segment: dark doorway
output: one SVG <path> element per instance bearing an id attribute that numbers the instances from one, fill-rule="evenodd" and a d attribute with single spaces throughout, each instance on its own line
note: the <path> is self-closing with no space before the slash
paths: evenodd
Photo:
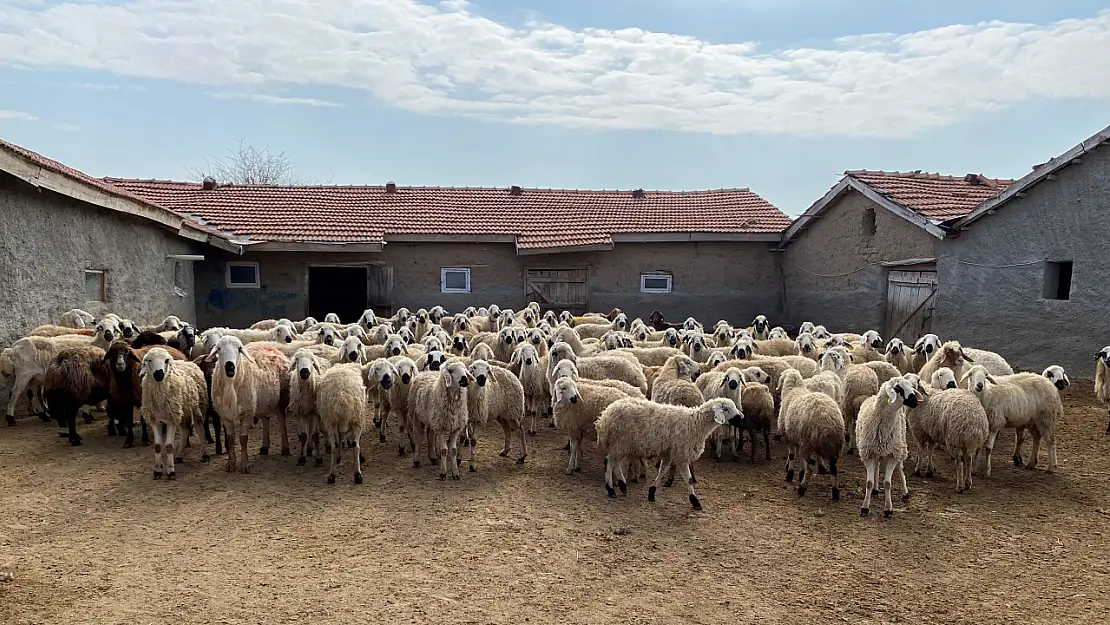
<path id="1" fill-rule="evenodd" d="M 343 323 L 355 323 L 360 317 L 368 304 L 368 267 L 335 267 L 321 266 L 309 268 L 308 285 L 308 314 L 322 321 L 328 313 L 336 313 Z"/>

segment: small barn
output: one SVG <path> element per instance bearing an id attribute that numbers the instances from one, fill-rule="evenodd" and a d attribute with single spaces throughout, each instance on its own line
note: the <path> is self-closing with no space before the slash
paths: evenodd
<path id="1" fill-rule="evenodd" d="M 949 225 L 951 234 L 944 239 L 937 261 L 940 278 L 939 305 L 933 325 L 936 334 L 1004 353 L 1013 366 L 1038 370 L 1050 364 L 1059 364 L 1076 376 L 1093 377 L 1093 353 L 1110 343 L 1110 322 L 1106 314 L 1107 278 L 1110 274 L 1110 220 L 1110 126 L 1042 165 Z"/>
<path id="2" fill-rule="evenodd" d="M 512 187 L 498 188 L 403 187 L 392 183 L 378 186 L 250 186 L 111 178 L 106 183 L 232 235 L 245 252 L 212 255 L 195 269 L 199 324 L 245 325 L 262 318 L 322 316 L 331 311 L 352 322 L 368 306 L 386 315 L 402 306 L 412 309 L 440 304 L 451 310 L 492 304 L 519 309 L 532 299 L 551 309 L 607 310 L 618 305 L 631 314 L 645 317 L 656 307 L 669 317 L 730 318 L 781 313 L 781 277 L 773 250 L 790 221 L 785 214 L 748 189 L 681 192 L 568 190 Z"/>
<path id="3" fill-rule="evenodd" d="M 193 264 L 214 252 L 233 254 L 241 248 L 229 242 L 226 236 L 116 186 L 110 185 L 24 148 L 0 140 L 0 219 L 5 224 L 0 242 L 0 326 L 0 345 L 6 346 L 39 324 L 57 320 L 64 311 L 78 306 L 96 314 L 111 310 L 133 317 L 137 323 L 152 323 L 171 313 L 188 320 L 196 317 Z"/>
<path id="4" fill-rule="evenodd" d="M 779 249 L 783 253 L 784 307 L 788 324 L 796 326 L 807 319 L 840 330 L 877 329 L 886 338 L 897 336 L 909 341 L 934 330 L 934 318 L 938 305 L 938 257 L 949 234 L 946 223 L 970 214 L 978 205 L 1004 191 L 1014 181 L 991 178 L 974 173 L 959 177 L 922 172 L 848 171 L 833 188 L 798 217 L 784 233 Z"/>

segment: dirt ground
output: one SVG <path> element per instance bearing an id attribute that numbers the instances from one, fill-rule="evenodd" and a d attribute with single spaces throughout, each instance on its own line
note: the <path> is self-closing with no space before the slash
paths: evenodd
<path id="1" fill-rule="evenodd" d="M 122 440 L 105 436 L 103 419 L 82 428 L 85 444 L 74 449 L 34 417 L 0 433 L 0 577 L 0 623 L 362 623 L 924 623 L 1105 623 L 1110 617 L 1110 504 L 1105 410 L 1094 401 L 1090 382 L 1078 382 L 1066 393 L 1067 417 L 1059 431 L 1060 468 L 1055 475 L 1011 467 L 1012 431 L 1001 436 L 993 478 L 978 478 L 971 493 L 956 495 L 951 462 L 942 457 L 937 479 L 910 478 L 911 501 L 897 504 L 894 519 L 858 518 L 863 468 L 856 457 L 842 460 L 846 496 L 836 504 L 822 475 L 803 499 L 783 484 L 783 446 L 774 446 L 771 463 L 700 461 L 695 469 L 705 512 L 692 514 L 682 485 L 662 490 L 657 504 L 647 503 L 645 484 L 632 484 L 628 498 L 607 499 L 601 484 L 601 460 L 590 443 L 581 474 L 567 477 L 561 439 L 550 429 L 541 432 L 524 467 L 497 456 L 500 434 L 484 433 L 479 473 L 463 473 L 461 481 L 439 482 L 432 468 L 412 469 L 410 458 L 397 458 L 394 439 L 380 445 L 373 434 L 365 436 L 365 484 L 352 485 L 350 459 L 340 468 L 339 485 L 325 485 L 326 468 L 296 467 L 294 457 L 255 457 L 253 474 L 225 474 L 222 456 L 205 465 L 190 448 L 174 482 L 152 481 L 152 448 L 121 449 Z M 260 439 L 255 429 L 251 443 L 256 454 Z"/>

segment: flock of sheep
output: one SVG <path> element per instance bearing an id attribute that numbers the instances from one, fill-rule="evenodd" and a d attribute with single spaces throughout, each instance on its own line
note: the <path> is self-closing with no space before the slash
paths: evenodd
<path id="1" fill-rule="evenodd" d="M 876 331 L 837 334 L 806 321 L 793 339 L 760 314 L 749 327 L 737 328 L 722 320 L 706 330 L 694 317 L 673 325 L 655 310 L 645 323 L 618 310 L 582 315 L 544 311 L 534 302 L 520 311 L 472 307 L 451 316 L 440 306 L 379 318 L 369 309 L 352 325 L 331 314 L 323 321 L 263 320 L 248 329 L 212 328 L 202 332 L 173 316 L 148 329 L 110 313 L 99 319 L 80 309 L 70 310 L 54 325 L 41 326 L 0 353 L 0 373 L 15 377 L 6 422 L 15 426 L 15 407 L 24 392 L 42 421 L 56 420 L 71 444 L 80 445 L 77 417 L 91 423 L 93 407 L 105 402 L 109 436 L 124 435 L 126 448 L 134 444 L 134 424 L 140 424 L 144 446 L 153 435 L 154 479 L 173 479 L 186 445 L 196 443 L 208 461 L 208 442 L 227 452 L 227 471 L 249 472 L 248 437 L 252 426 L 261 423 L 261 455 L 269 454 L 272 418 L 279 423 L 282 455 L 291 454 L 286 419 L 299 421 L 299 466 L 311 456 L 319 467 L 330 452 L 329 484 L 347 448 L 356 483 L 362 483 L 362 434 L 370 419 L 384 444 L 394 423 L 399 455 L 438 463 L 439 479 L 460 479 L 460 446 L 466 448 L 469 471 L 477 471 L 476 444 L 483 426 L 501 426 L 504 458 L 518 444 L 517 464 L 526 462 L 529 436 L 546 420 L 567 435 L 567 474 L 581 470 L 583 444 L 594 439 L 605 458 L 604 484 L 610 498 L 654 471 L 649 500 L 678 473 L 686 483 L 692 508 L 701 510 L 691 466 L 709 446 L 718 461 L 728 452 L 737 460 L 747 439 L 749 461 L 756 462 L 758 433 L 769 461 L 772 435 L 787 446 L 786 479 L 804 496 L 815 473 L 830 475 L 832 500 L 840 497 L 838 462 L 842 455 L 858 453 L 868 475 L 861 512 L 865 516 L 882 482 L 884 516 L 892 515 L 892 477 L 897 470 L 903 501 L 909 497 L 904 469 L 910 433 L 917 446 L 914 474 L 935 474 L 934 453 L 940 447 L 954 459 L 957 493 L 971 487 L 973 470 L 990 476 L 992 450 L 1001 429 L 1015 429 L 1014 465 L 1037 466 L 1041 443 L 1047 447 L 1048 471 L 1056 469 L 1056 424 L 1064 412 L 1059 392 L 1071 383 L 1061 367 L 1053 365 L 1038 373 L 1015 373 L 1000 355 L 925 335 L 911 347 L 895 337 L 885 344 Z M 1109 346 L 1097 354 L 1096 395 L 1110 404 Z M 1032 437 L 1032 454 L 1024 462 L 1021 449 L 1027 432 Z"/>

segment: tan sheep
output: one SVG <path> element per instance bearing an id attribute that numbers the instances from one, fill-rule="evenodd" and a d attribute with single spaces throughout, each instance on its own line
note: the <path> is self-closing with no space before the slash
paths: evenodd
<path id="1" fill-rule="evenodd" d="M 589 379 L 617 379 L 641 389 L 642 392 L 647 392 L 647 382 L 642 367 L 632 355 L 616 350 L 611 353 L 605 353 L 590 357 L 578 357 L 567 343 L 557 342 L 550 348 L 546 364 L 550 384 L 551 371 L 556 363 L 564 359 L 574 362 L 577 366 L 581 377 Z"/>
<path id="2" fill-rule="evenodd" d="M 355 464 L 354 483 L 360 485 L 363 481 L 361 467 L 363 460 L 360 441 L 367 407 L 366 389 L 363 380 L 363 370 L 355 362 L 333 366 L 323 373 L 317 386 L 317 408 L 320 418 L 321 428 L 325 433 L 332 449 L 332 458 L 327 483 L 334 484 L 336 468 L 339 462 L 344 439 L 353 450 Z"/>
<path id="3" fill-rule="evenodd" d="M 1025 430 L 1030 430 L 1033 437 L 1032 452 L 1026 469 L 1034 469 L 1037 465 L 1041 441 L 1044 440 L 1048 448 L 1048 465 L 1046 471 L 1051 474 L 1057 467 L 1056 444 L 1056 424 L 1063 416 L 1063 404 L 1059 393 L 1053 383 L 1042 375 L 1034 373 L 1022 373 L 1006 376 L 993 376 L 981 365 L 975 365 L 968 370 L 963 379 L 969 389 L 977 395 L 985 408 L 990 426 L 990 434 L 986 445 L 987 473 L 988 477 L 990 456 L 999 431 L 1004 427 L 1016 428 L 1016 438 L 1013 460 L 1014 466 L 1023 466 L 1021 451 Z"/>
<path id="4" fill-rule="evenodd" d="M 208 393 L 204 375 L 196 364 L 186 360 L 176 360 L 166 349 L 155 347 L 147 352 L 143 358 L 140 371 L 143 403 L 142 408 L 143 417 L 151 428 L 154 441 L 154 479 L 160 479 L 164 471 L 168 480 L 175 479 L 175 459 L 180 459 L 191 430 L 201 445 L 202 461 L 208 462 L 207 443 L 201 430 L 208 405 Z"/>
<path id="5" fill-rule="evenodd" d="M 876 493 L 878 472 L 881 463 L 884 469 L 883 484 L 885 496 L 883 512 L 885 518 L 893 515 L 891 478 L 896 469 L 901 479 L 902 501 L 909 501 L 909 492 L 904 473 L 904 462 L 908 455 L 906 439 L 906 418 L 902 406 L 911 409 L 918 405 L 918 394 L 912 382 L 896 377 L 883 382 L 878 394 L 865 400 L 860 409 L 855 426 L 860 458 L 867 473 L 864 500 L 861 507 L 861 517 L 869 514 L 872 495 Z"/>
<path id="6" fill-rule="evenodd" d="M 918 370 L 913 367 L 913 351 L 907 347 L 901 339 L 894 338 L 887 344 L 884 355 L 884 360 L 896 367 L 900 374 L 914 373 Z"/>
<path id="7" fill-rule="evenodd" d="M 686 355 L 677 355 L 671 357 L 658 373 L 652 387 L 651 398 L 653 402 L 690 407 L 695 407 L 700 405 L 705 401 L 698 387 L 694 382 L 700 373 L 700 366 Z"/>
<path id="8" fill-rule="evenodd" d="M 795 460 L 802 462 L 797 495 L 803 496 L 808 489 L 808 477 L 816 470 L 818 462 L 826 463 L 832 478 L 832 499 L 837 502 L 840 496 L 839 479 L 837 463 L 845 442 L 845 424 L 838 404 L 825 394 L 813 392 L 805 388 L 801 374 L 796 370 L 787 370 L 782 376 L 781 383 L 782 403 L 779 420 L 780 429 L 788 448 L 786 482 L 793 483 Z"/>
<path id="9" fill-rule="evenodd" d="M 463 364 L 449 361 L 439 372 L 420 372 L 413 381 L 409 397 L 409 410 L 416 423 L 421 424 L 427 433 L 429 459 L 434 461 L 433 454 L 437 453 L 440 465 L 439 478 L 445 481 L 449 464 L 453 479 L 459 479 L 458 460 L 458 442 L 466 427 L 468 418 L 468 407 L 467 390 L 472 377 Z M 419 466 L 419 460 L 414 460 L 414 466 Z"/>
<path id="10" fill-rule="evenodd" d="M 504 443 L 500 456 L 507 457 L 511 449 L 511 437 L 514 432 L 519 436 L 521 447 L 521 455 L 516 459 L 516 464 L 524 464 L 528 451 L 522 421 L 524 415 L 525 397 L 523 387 L 519 379 L 506 369 L 494 366 L 485 361 L 475 359 L 468 368 L 476 383 L 467 389 L 468 403 L 468 439 L 470 450 L 469 466 L 471 471 L 476 471 L 476 462 L 475 451 L 481 427 L 492 420 L 503 427 Z"/>
<path id="11" fill-rule="evenodd" d="M 819 367 L 821 371 L 833 371 L 844 381 L 844 397 L 841 403 L 842 415 L 847 429 L 845 433 L 848 444 L 848 453 L 853 454 L 856 448 L 855 437 L 855 421 L 860 407 L 867 398 L 877 394 L 879 389 L 878 377 L 872 369 L 863 365 L 849 364 L 848 351 L 843 347 L 831 347 L 822 355 Z"/>
<path id="12" fill-rule="evenodd" d="M 320 428 L 319 415 L 316 408 L 316 387 L 323 372 L 330 364 L 305 347 L 293 354 L 289 372 L 289 401 L 286 411 L 288 417 L 298 419 L 300 426 L 299 442 L 301 443 L 297 466 L 305 466 L 307 459 L 307 455 L 310 451 L 315 458 L 316 466 L 321 466 L 323 461 L 322 449 L 319 444 Z"/>
<path id="13" fill-rule="evenodd" d="M 929 388 L 919 382 L 917 388 L 920 398 L 918 405 L 907 410 L 906 415 L 908 431 L 917 443 L 918 451 L 914 474 L 932 477 L 935 472 L 933 453 L 938 445 L 943 445 L 955 461 L 957 492 L 962 492 L 972 486 L 972 471 L 977 454 L 987 443 L 990 429 L 987 414 L 980 401 L 971 391 L 956 388 L 939 390 Z"/>
<path id="14" fill-rule="evenodd" d="M 618 400 L 628 398 L 626 393 L 616 388 L 586 383 L 581 384 L 571 377 L 562 377 L 554 381 L 552 389 L 552 402 L 555 425 L 568 436 L 570 443 L 570 455 L 565 473 L 568 475 L 581 470 L 582 441 L 587 437 L 596 434 L 595 423 L 605 408 Z"/>

